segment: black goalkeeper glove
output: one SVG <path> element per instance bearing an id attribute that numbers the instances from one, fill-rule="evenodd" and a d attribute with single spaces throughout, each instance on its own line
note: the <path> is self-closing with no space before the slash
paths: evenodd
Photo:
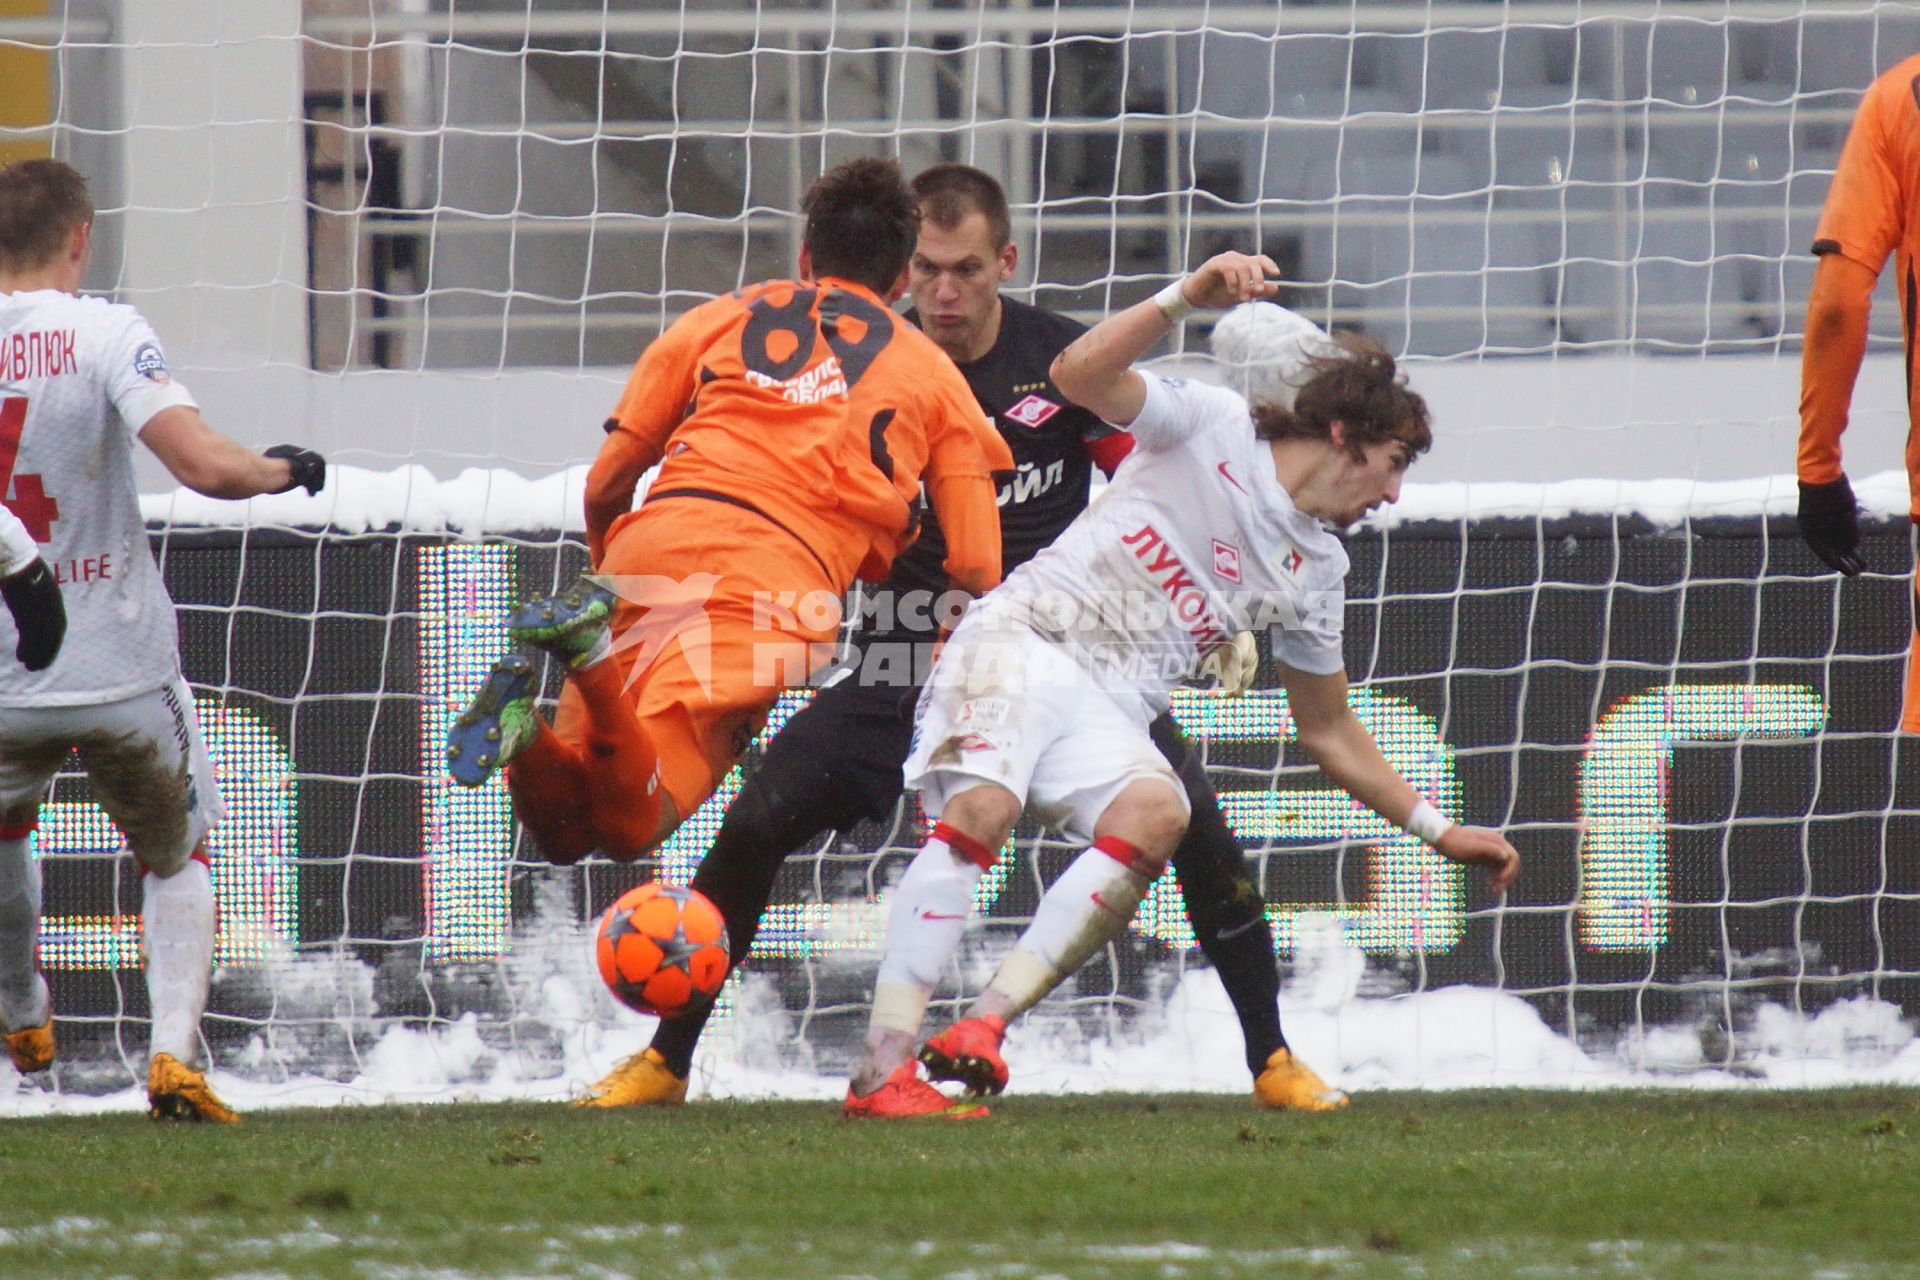
<path id="1" fill-rule="evenodd" d="M 290 470 L 289 482 L 272 492 L 279 493 L 287 492 L 297 487 L 303 488 L 311 495 L 316 494 L 324 487 L 326 480 L 326 461 L 319 453 L 295 445 L 283 444 L 264 449 L 264 456 L 287 460 Z"/>
<path id="2" fill-rule="evenodd" d="M 12 616 L 18 632 L 17 658 L 29 671 L 40 671 L 52 664 L 61 648 L 67 626 L 67 620 L 60 589 L 44 560 L 36 558 L 26 569 L 0 580 L 0 595 Z"/>
<path id="3" fill-rule="evenodd" d="M 1823 563 L 1847 577 L 1857 576 L 1866 566 L 1858 553 L 1859 537 L 1856 499 L 1845 475 L 1827 484 L 1811 485 L 1801 481 L 1798 520 L 1804 541 Z"/>

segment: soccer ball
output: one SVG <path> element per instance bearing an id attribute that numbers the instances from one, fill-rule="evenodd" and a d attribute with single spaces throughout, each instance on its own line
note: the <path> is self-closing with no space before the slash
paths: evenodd
<path id="1" fill-rule="evenodd" d="M 671 1019 L 710 1002 L 728 974 L 729 946 L 723 916 L 710 900 L 695 890 L 652 882 L 627 891 L 606 910 L 597 928 L 596 957 L 601 976 L 617 1000 L 639 1012 Z"/>

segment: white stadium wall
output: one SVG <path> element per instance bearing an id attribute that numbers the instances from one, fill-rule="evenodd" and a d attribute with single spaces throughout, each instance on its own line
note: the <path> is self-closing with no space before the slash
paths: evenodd
<path id="1" fill-rule="evenodd" d="M 1411 474 L 1411 483 L 1550 483 L 1583 479 L 1719 481 L 1791 475 L 1798 428 L 1799 360 L 1796 350 L 1776 356 L 1512 356 L 1481 361 L 1413 362 L 1410 377 L 1433 409 L 1436 444 Z M 415 464 L 444 480 L 472 467 L 501 467 L 534 476 L 590 461 L 628 368 L 322 373 L 299 369 L 185 370 L 181 374 L 216 423 L 257 444 L 292 438 L 310 441 L 345 463 L 374 470 Z M 1900 356 L 1870 356 L 1861 375 L 1846 443 L 1848 460 L 1858 476 L 1900 468 L 1907 429 Z M 1212 377 L 1206 361 L 1169 361 L 1169 366 Z"/>

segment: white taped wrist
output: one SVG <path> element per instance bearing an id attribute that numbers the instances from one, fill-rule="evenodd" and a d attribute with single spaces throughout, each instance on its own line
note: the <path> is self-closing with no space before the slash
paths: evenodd
<path id="1" fill-rule="evenodd" d="M 1439 841 L 1455 824 L 1426 799 L 1422 798 L 1416 804 L 1403 826 L 1406 831 L 1430 845 L 1437 845 Z"/>
<path id="2" fill-rule="evenodd" d="M 1170 323 L 1177 324 L 1192 315 L 1198 308 L 1187 299 L 1182 289 L 1186 277 L 1182 277 L 1162 289 L 1153 296 L 1154 305 Z"/>

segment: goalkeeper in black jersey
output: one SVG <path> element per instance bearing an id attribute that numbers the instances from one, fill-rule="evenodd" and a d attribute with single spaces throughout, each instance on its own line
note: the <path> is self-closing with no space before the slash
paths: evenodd
<path id="1" fill-rule="evenodd" d="M 1086 508 L 1095 464 L 1110 474 L 1132 446 L 1132 437 L 1067 401 L 1050 382 L 1049 365 L 1085 328 L 1071 320 L 999 295 L 1017 262 L 1005 195 L 995 178 L 969 165 L 941 164 L 922 172 L 912 184 L 924 217 L 910 271 L 913 320 L 952 358 L 1010 447 L 1017 470 L 999 478 L 1003 572 L 1010 572 L 1054 540 Z M 722 827 L 691 883 L 723 911 L 735 965 L 747 956 L 780 867 L 789 853 L 829 831 L 890 815 L 901 796 L 916 704 L 943 612 L 945 539 L 929 513 L 917 542 L 895 560 L 890 577 L 878 588 L 846 677 L 825 687 L 785 725 L 728 809 Z M 1239 1017 L 1258 1103 L 1277 1108 L 1332 1111 L 1347 1100 L 1292 1056 L 1281 1033 L 1277 1005 L 1279 983 L 1265 901 L 1199 760 L 1170 715 L 1153 724 L 1154 742 L 1179 772 L 1192 802 L 1192 820 L 1172 860 L 1199 945 L 1220 976 Z M 694 1051 L 708 1012 L 661 1022 L 650 1047 L 621 1063 L 579 1101 L 584 1106 L 676 1105 L 684 1100 Z M 1252 652 L 1241 647 L 1242 671 L 1223 673 L 1223 684 L 1251 676 Z"/>

